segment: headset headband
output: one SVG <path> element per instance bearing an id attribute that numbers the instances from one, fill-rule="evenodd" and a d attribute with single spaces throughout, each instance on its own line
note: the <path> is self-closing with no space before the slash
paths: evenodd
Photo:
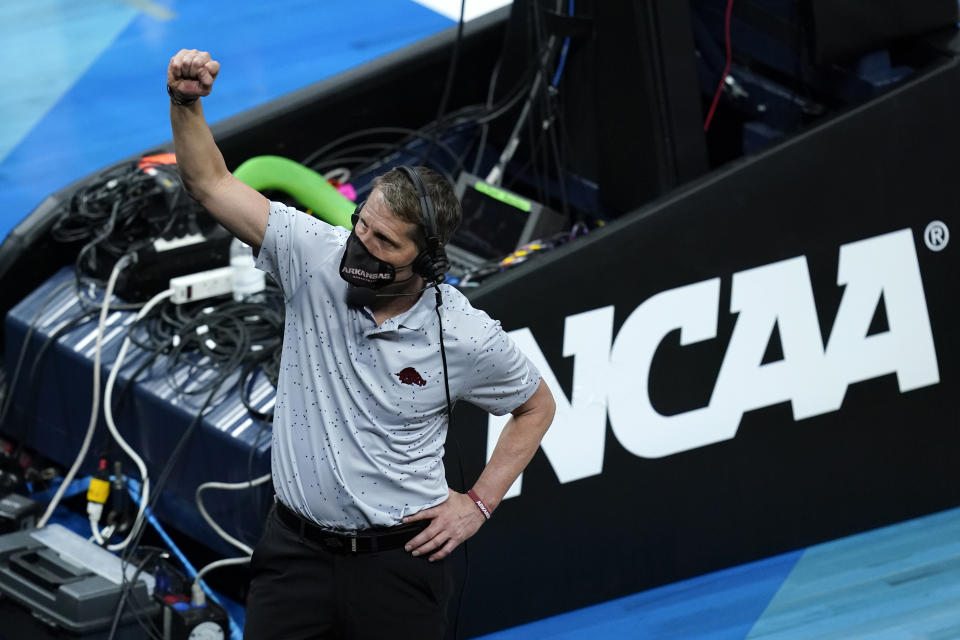
<path id="1" fill-rule="evenodd" d="M 425 235 L 428 242 L 434 238 L 439 245 L 439 238 L 436 219 L 436 215 L 432 201 L 428 194 L 422 178 L 417 170 L 412 167 L 405 165 L 401 165 L 396 168 L 403 172 L 413 184 L 417 192 L 421 210 Z"/>
<path id="2" fill-rule="evenodd" d="M 414 270 L 418 273 L 429 283 L 438 284 L 443 282 L 446 272 L 449 268 L 449 262 L 439 237 L 435 208 L 423 182 L 422 177 L 415 168 L 405 165 L 401 165 L 396 168 L 403 172 L 413 184 L 417 192 L 420 203 L 426 246 L 420 253 L 414 263 Z"/>

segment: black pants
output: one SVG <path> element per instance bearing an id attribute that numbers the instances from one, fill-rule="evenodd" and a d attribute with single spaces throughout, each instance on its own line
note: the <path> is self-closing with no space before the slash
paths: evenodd
<path id="1" fill-rule="evenodd" d="M 452 589 L 450 571 L 445 561 L 429 563 L 425 557 L 415 557 L 401 548 L 370 553 L 332 553 L 287 526 L 278 518 L 275 507 L 268 516 L 263 535 L 255 550 L 251 563 L 252 581 L 248 597 L 244 640 L 284 640 L 313 639 L 360 640 L 403 639 L 442 640 L 447 624 L 447 606 Z"/>

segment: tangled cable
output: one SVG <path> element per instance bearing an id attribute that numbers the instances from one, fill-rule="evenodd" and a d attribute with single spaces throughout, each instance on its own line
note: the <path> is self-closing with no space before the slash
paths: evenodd
<path id="1" fill-rule="evenodd" d="M 131 341 L 151 354 L 131 377 L 131 382 L 161 354 L 166 355 L 164 372 L 171 387 L 185 395 L 203 394 L 219 386 L 237 370 L 241 371 L 238 383 L 241 400 L 254 417 L 270 421 L 272 414 L 259 412 L 250 404 L 249 385 L 259 368 L 273 385 L 277 384 L 284 323 L 284 310 L 282 293 L 271 281 L 263 292 L 244 300 L 204 301 L 179 305 L 166 301 L 131 327 Z"/>
<path id="2" fill-rule="evenodd" d="M 60 208 L 57 219 L 50 231 L 51 238 L 59 243 L 79 246 L 74 265 L 78 295 L 85 308 L 89 308 L 91 300 L 82 284 L 85 278 L 103 283 L 114 265 L 123 255 L 131 255 L 161 238 L 168 239 L 201 232 L 215 224 L 196 202 L 184 195 L 184 189 L 175 164 L 158 156 L 147 156 L 140 160 L 125 161 L 112 166 L 84 182 Z"/>

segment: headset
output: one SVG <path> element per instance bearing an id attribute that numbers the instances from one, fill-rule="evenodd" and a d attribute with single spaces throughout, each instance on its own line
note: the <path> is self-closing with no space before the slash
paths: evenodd
<path id="1" fill-rule="evenodd" d="M 450 265 L 444 248 L 440 241 L 436 220 L 436 213 L 434 204 L 427 191 L 421 176 L 416 169 L 407 165 L 400 165 L 395 168 L 402 171 L 415 187 L 420 205 L 422 224 L 427 246 L 418 253 L 411 265 L 414 273 L 421 276 L 425 284 L 424 288 L 412 293 L 373 294 L 378 297 L 387 297 L 413 295 L 418 295 L 433 286 L 435 293 L 435 310 L 438 319 L 440 352 L 442 360 L 448 417 L 452 414 L 452 405 L 449 388 L 449 378 L 443 333 L 442 315 L 440 311 L 442 306 L 442 293 L 439 285 L 444 282 Z M 366 201 L 358 203 L 352 218 L 355 225 L 357 218 Z"/>
<path id="2" fill-rule="evenodd" d="M 420 174 L 415 168 L 405 165 L 400 165 L 395 168 L 404 173 L 413 185 L 416 190 L 420 208 L 422 221 L 421 226 L 425 239 L 425 246 L 417 255 L 411 265 L 413 273 L 419 275 L 425 282 L 427 288 L 434 286 L 439 297 L 440 293 L 438 285 L 445 282 L 446 274 L 450 267 L 450 263 L 439 237 L 435 207 L 430 197 Z M 367 201 L 363 200 L 357 204 L 350 220 L 356 225 L 358 217 Z M 410 294 L 377 294 L 380 296 L 412 295 Z"/>
<path id="3" fill-rule="evenodd" d="M 422 277 L 427 284 L 437 285 L 444 282 L 450 264 L 444 248 L 440 241 L 434 204 L 427 191 L 420 173 L 413 167 L 406 165 L 400 165 L 396 168 L 404 173 L 416 189 L 421 209 L 426 246 L 417 256 L 412 265 L 413 271 Z"/>

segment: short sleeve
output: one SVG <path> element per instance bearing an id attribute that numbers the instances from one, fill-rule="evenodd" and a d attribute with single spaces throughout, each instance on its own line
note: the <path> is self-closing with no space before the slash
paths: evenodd
<path id="1" fill-rule="evenodd" d="M 540 373 L 506 333 L 498 321 L 488 324 L 480 341 L 479 348 L 467 371 L 467 385 L 461 398 L 495 415 L 504 415 L 514 410 L 525 402 L 533 395 L 540 383 Z"/>
<path id="2" fill-rule="evenodd" d="M 278 202 L 271 202 L 267 228 L 257 258 L 256 267 L 270 275 L 279 283 L 285 298 L 289 299 L 293 296 L 309 272 L 334 260 L 339 260 L 348 231 L 339 227 L 335 227 L 314 217 Z"/>

